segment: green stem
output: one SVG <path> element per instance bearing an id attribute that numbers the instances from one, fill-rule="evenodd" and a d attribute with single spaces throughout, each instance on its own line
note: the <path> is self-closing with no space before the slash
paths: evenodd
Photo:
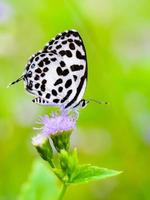
<path id="1" fill-rule="evenodd" d="M 50 160 L 49 163 L 53 169 L 54 167 L 55 169 L 55 166 L 52 160 Z"/>
<path id="2" fill-rule="evenodd" d="M 63 186 L 59 197 L 58 200 L 62 200 L 66 192 L 68 185 L 64 183 L 63 182 Z"/>

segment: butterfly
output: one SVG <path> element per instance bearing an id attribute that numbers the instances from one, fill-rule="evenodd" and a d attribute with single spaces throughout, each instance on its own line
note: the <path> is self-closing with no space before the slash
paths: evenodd
<path id="1" fill-rule="evenodd" d="M 57 35 L 46 44 L 43 49 L 39 51 L 30 57 L 23 73 L 21 77 L 15 81 L 10 84 L 11 85 L 23 80 L 25 85 L 25 89 L 30 93 L 36 97 L 36 98 L 32 100 L 34 104 L 35 103 L 42 105 L 53 106 L 57 106 L 66 111 L 74 110 L 85 107 L 89 101 L 84 99 L 82 99 L 86 88 L 87 82 L 87 76 L 88 72 L 87 63 L 86 51 L 84 46 L 83 41 L 79 33 L 75 30 L 67 30 Z"/>

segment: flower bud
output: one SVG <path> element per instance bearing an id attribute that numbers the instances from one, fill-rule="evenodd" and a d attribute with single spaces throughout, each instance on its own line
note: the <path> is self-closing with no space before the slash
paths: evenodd
<path id="1" fill-rule="evenodd" d="M 72 130 L 68 131 L 64 131 L 55 133 L 57 134 L 50 135 L 50 136 L 57 151 L 59 152 L 63 149 L 65 149 L 67 151 L 69 150 L 70 144 L 70 136 L 72 132 Z"/>
<path id="2" fill-rule="evenodd" d="M 41 134 L 38 135 L 33 138 L 32 139 L 32 143 L 35 147 L 42 158 L 47 161 L 51 164 L 52 164 L 52 159 L 53 153 L 52 148 L 49 141 L 49 138 L 44 136 Z"/>

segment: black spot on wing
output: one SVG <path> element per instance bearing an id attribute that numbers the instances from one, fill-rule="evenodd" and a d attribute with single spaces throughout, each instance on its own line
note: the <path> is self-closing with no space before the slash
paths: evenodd
<path id="1" fill-rule="evenodd" d="M 55 62 L 57 60 L 54 56 L 54 58 L 51 58 L 51 61 Z"/>
<path id="2" fill-rule="evenodd" d="M 48 50 L 51 50 L 52 48 L 52 46 L 50 46 L 49 45 Z"/>
<path id="3" fill-rule="evenodd" d="M 62 48 L 62 45 L 58 45 L 57 44 L 56 49 L 58 49 Z"/>
<path id="4" fill-rule="evenodd" d="M 43 79 L 42 82 L 43 85 L 47 83 L 47 80 L 45 79 Z"/>
<path id="5" fill-rule="evenodd" d="M 49 70 L 48 67 L 45 67 L 43 70 L 43 72 L 47 72 Z"/>
<path id="6" fill-rule="evenodd" d="M 39 75 L 35 75 L 34 80 L 36 80 L 36 81 L 40 79 Z"/>
<path id="7" fill-rule="evenodd" d="M 52 89 L 52 95 L 57 96 L 57 91 L 54 89 Z"/>
<path id="8" fill-rule="evenodd" d="M 67 44 L 67 40 L 63 40 L 65 41 L 62 41 L 62 44 Z"/>
<path id="9" fill-rule="evenodd" d="M 83 70 L 84 66 L 82 65 L 71 65 L 70 67 L 72 71 L 78 71 Z"/>
<path id="10" fill-rule="evenodd" d="M 42 96 L 42 93 L 39 89 L 38 94 L 40 96 Z"/>
<path id="11" fill-rule="evenodd" d="M 62 83 L 63 82 L 61 78 L 57 79 L 57 80 L 54 84 L 54 86 L 56 86 Z"/>
<path id="12" fill-rule="evenodd" d="M 42 72 L 41 77 L 44 77 L 45 75 L 45 73 L 43 73 Z"/>
<path id="13" fill-rule="evenodd" d="M 65 88 L 69 88 L 71 86 L 72 82 L 72 80 L 70 79 L 68 79 L 65 84 Z"/>
<path id="14" fill-rule="evenodd" d="M 51 40 L 49 43 L 49 45 L 52 45 L 54 42 L 54 40 Z"/>
<path id="15" fill-rule="evenodd" d="M 35 59 L 36 63 L 39 59 L 39 56 L 36 56 Z"/>
<path id="16" fill-rule="evenodd" d="M 77 50 L 76 52 L 76 56 L 78 59 L 82 59 L 85 60 L 86 59 L 85 55 L 82 55 L 80 51 Z"/>
<path id="17" fill-rule="evenodd" d="M 54 99 L 53 101 L 54 103 L 58 103 L 59 101 L 59 99 Z"/>
<path id="18" fill-rule="evenodd" d="M 61 36 L 62 35 L 57 35 L 55 38 L 55 40 L 58 40 Z"/>
<path id="19" fill-rule="evenodd" d="M 60 86 L 58 89 L 59 92 L 62 92 L 63 91 L 63 87 Z"/>
<path id="20" fill-rule="evenodd" d="M 62 75 L 65 76 L 67 76 L 69 74 L 69 70 L 67 69 L 66 69 L 62 71 Z"/>
<path id="21" fill-rule="evenodd" d="M 41 91 L 45 92 L 44 91 L 46 90 L 45 85 L 42 84 L 41 87 Z"/>
<path id="22" fill-rule="evenodd" d="M 61 34 L 62 36 L 66 36 L 66 32 L 62 32 Z"/>
<path id="23" fill-rule="evenodd" d="M 82 44 L 83 43 L 79 40 L 74 40 L 75 43 L 80 47 Z"/>
<path id="24" fill-rule="evenodd" d="M 40 85 L 39 83 L 36 83 L 35 86 L 36 89 L 38 89 Z"/>
<path id="25" fill-rule="evenodd" d="M 70 49 L 73 50 L 75 49 L 75 45 L 72 43 L 70 43 L 69 46 Z"/>
<path id="26" fill-rule="evenodd" d="M 59 50 L 59 54 L 62 56 L 66 55 L 66 51 L 62 50 L 60 52 Z"/>
<path id="27" fill-rule="evenodd" d="M 72 92 L 72 90 L 69 90 L 66 95 L 61 101 L 61 103 L 63 103 L 68 99 Z"/>
<path id="28" fill-rule="evenodd" d="M 57 44 L 58 42 L 59 41 L 55 40 L 54 44 Z M 55 39 L 56 39 L 56 38 L 55 37 Z"/>
<path id="29" fill-rule="evenodd" d="M 45 53 L 41 53 L 40 56 L 41 57 L 45 57 Z"/>
<path id="30" fill-rule="evenodd" d="M 68 42 L 73 42 L 73 39 L 70 38 L 69 40 L 68 38 Z"/>
<path id="31" fill-rule="evenodd" d="M 73 75 L 74 81 L 78 80 L 77 79 L 77 76 L 75 75 Z"/>
<path id="32" fill-rule="evenodd" d="M 50 95 L 51 97 L 50 93 L 47 93 L 45 97 L 48 99 L 50 99 Z"/>
<path id="33" fill-rule="evenodd" d="M 70 50 L 66 50 L 66 56 L 71 57 L 72 57 L 72 52 Z"/>
<path id="34" fill-rule="evenodd" d="M 61 67 L 65 67 L 66 65 L 64 61 L 60 61 L 60 65 Z"/>
<path id="35" fill-rule="evenodd" d="M 40 74 L 41 72 L 42 74 L 42 70 L 39 68 L 38 67 L 35 71 L 35 72 Z"/>
<path id="36" fill-rule="evenodd" d="M 57 67 L 57 69 L 56 70 L 58 75 L 61 76 L 62 75 L 62 71 L 61 67 Z"/>

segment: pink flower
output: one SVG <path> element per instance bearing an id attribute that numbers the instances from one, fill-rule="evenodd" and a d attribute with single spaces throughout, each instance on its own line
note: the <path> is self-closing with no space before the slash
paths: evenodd
<path id="1" fill-rule="evenodd" d="M 42 134 L 46 136 L 48 136 L 52 134 L 54 134 L 58 132 L 60 132 L 72 130 L 76 127 L 76 119 L 74 117 L 70 116 L 67 115 L 62 113 L 61 115 L 56 114 L 52 114 L 52 116 L 50 117 L 46 115 L 47 116 L 41 117 L 41 121 L 43 126 L 42 127 Z"/>

